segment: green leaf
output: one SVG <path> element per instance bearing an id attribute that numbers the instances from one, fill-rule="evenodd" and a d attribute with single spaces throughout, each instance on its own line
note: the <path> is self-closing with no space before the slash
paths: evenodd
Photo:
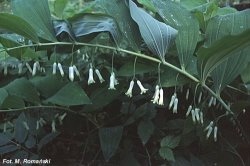
<path id="1" fill-rule="evenodd" d="M 245 84 L 249 84 L 250 82 L 250 73 L 249 75 L 250 71 L 250 64 L 249 62 L 246 68 L 245 68 L 241 74 L 241 78 L 242 80 Z"/>
<path id="2" fill-rule="evenodd" d="M 123 131 L 123 127 L 121 126 L 115 126 L 117 127 L 101 128 L 99 130 L 99 136 L 101 147 L 104 157 L 106 161 L 110 161 L 109 160 L 115 153 L 119 145 L 120 141 L 122 137 Z"/>
<path id="3" fill-rule="evenodd" d="M 56 0 L 54 3 L 54 11 L 57 17 L 62 18 L 63 18 L 63 13 L 66 6 L 68 2 L 68 0 Z"/>
<path id="4" fill-rule="evenodd" d="M 25 142 L 25 146 L 30 149 L 31 148 L 33 148 L 36 144 L 36 139 L 31 135 L 30 134 Z"/>
<path id="5" fill-rule="evenodd" d="M 136 4 L 131 0 L 129 0 L 129 4 L 131 16 L 136 23 L 138 24 L 139 28 L 141 34 L 143 39 L 152 53 L 159 56 L 159 59 L 160 57 L 162 61 L 165 61 L 165 56 L 170 46 L 171 40 L 173 40 L 177 34 L 177 30 L 155 19 L 150 15 L 146 12 L 140 8 L 138 8 Z"/>
<path id="6" fill-rule="evenodd" d="M 12 140 L 4 133 L 0 133 L 0 146 L 2 146 L 7 144 Z"/>
<path id="7" fill-rule="evenodd" d="M 31 25 L 26 22 L 26 21 L 21 18 L 17 16 L 6 13 L 0 13 L 0 28 L 5 29 L 11 32 L 13 32 L 22 36 L 35 42 L 39 42 L 39 40 L 35 30 L 33 29 Z"/>
<path id="8" fill-rule="evenodd" d="M 197 20 L 191 13 L 191 12 L 186 9 L 178 4 L 169 0 L 153 0 L 153 4 L 155 5 L 157 11 L 164 21 L 171 26 L 178 30 L 178 34 L 175 41 L 178 53 L 178 57 L 181 65 L 181 68 L 186 70 L 188 68 L 193 65 L 192 64 L 192 60 L 194 59 L 193 53 L 194 54 L 199 37 L 199 24 Z"/>
<path id="9" fill-rule="evenodd" d="M 131 17 L 130 14 L 129 10 L 125 3 L 125 1 L 109 0 L 97 0 L 96 6 L 98 7 L 98 11 L 102 10 L 100 9 L 104 10 L 105 13 L 113 17 L 117 20 L 119 20 L 118 23 L 120 30 L 122 34 L 123 40 L 121 43 L 123 43 L 119 46 L 122 48 L 124 47 L 126 48 L 127 46 L 132 48 L 133 50 L 138 51 L 139 51 L 140 46 L 141 42 L 141 37 L 139 33 L 138 32 L 138 28 L 136 24 Z M 109 7 L 112 6 L 112 8 Z"/>
<path id="10" fill-rule="evenodd" d="M 1 108 L 4 101 L 8 96 L 8 92 L 3 88 L 0 88 L 0 106 Z"/>
<path id="11" fill-rule="evenodd" d="M 9 95 L 4 101 L 1 107 L 3 109 L 18 108 L 24 108 L 25 106 L 25 104 L 23 100 L 22 99 L 22 98 L 15 96 L 13 96 Z"/>
<path id="12" fill-rule="evenodd" d="M 23 78 L 18 78 L 20 79 L 16 79 L 7 85 L 5 88 L 8 92 L 11 95 L 19 97 L 27 101 L 35 103 L 39 103 L 40 101 L 37 90 L 35 88 L 27 79 Z"/>
<path id="13" fill-rule="evenodd" d="M 208 76 L 217 66 L 223 62 L 232 55 L 246 48 L 250 45 L 250 29 L 249 29 L 238 35 L 231 36 L 231 35 L 222 38 L 213 43 L 210 47 L 207 48 L 203 47 L 199 49 L 197 53 L 198 55 L 198 71 L 200 72 L 200 76 L 203 82 L 205 81 Z"/>
<path id="14" fill-rule="evenodd" d="M 178 146 L 180 141 L 180 138 L 182 137 L 178 136 L 167 136 L 162 139 L 160 145 L 161 143 L 161 147 L 167 147 L 172 149 Z"/>
<path id="15" fill-rule="evenodd" d="M 41 150 L 42 147 L 46 145 L 54 139 L 61 133 L 57 132 L 52 132 L 54 133 L 50 133 L 45 136 L 41 139 L 37 145 L 39 151 L 40 150 Z"/>
<path id="16" fill-rule="evenodd" d="M 156 12 L 156 10 L 152 2 L 150 1 L 152 0 L 138 0 L 138 4 L 139 3 L 143 5 L 148 9 L 153 12 Z"/>
<path id="17" fill-rule="evenodd" d="M 12 5 L 13 13 L 18 16 L 19 16 L 25 20 L 34 28 L 37 33 L 38 36 L 49 41 L 57 41 L 55 37 L 55 36 L 52 24 L 51 16 L 47 0 L 38 0 L 40 1 L 34 0 L 24 0 L 26 1 L 20 0 L 14 0 L 12 1 Z"/>
<path id="18" fill-rule="evenodd" d="M 47 75 L 49 76 L 41 77 L 37 76 L 33 78 L 30 80 L 33 85 L 38 89 L 41 95 L 42 96 L 46 98 L 50 97 L 58 92 L 66 83 L 61 80 L 56 76 L 52 75 Z"/>
<path id="19" fill-rule="evenodd" d="M 18 149 L 19 148 L 15 145 L 4 145 L 6 146 L 1 146 L 0 149 L 0 155 L 6 154 L 7 153 L 12 152 Z"/>
<path id="20" fill-rule="evenodd" d="M 25 140 L 28 134 L 28 130 L 26 130 L 26 128 L 24 126 L 23 122 L 27 120 L 26 119 L 24 112 L 23 114 L 22 112 L 16 120 L 14 126 L 14 136 L 15 140 L 19 142 L 19 143 L 23 143 Z"/>
<path id="21" fill-rule="evenodd" d="M 92 103 L 91 105 L 87 105 L 84 109 L 85 112 L 89 112 L 94 111 L 103 107 L 107 105 L 117 98 L 121 93 L 121 91 L 114 91 L 110 90 L 106 87 L 104 88 L 97 89 L 91 94 L 90 98 Z M 103 100 L 103 96 L 105 96 L 105 100 Z"/>
<path id="22" fill-rule="evenodd" d="M 81 40 L 85 41 L 89 41 L 93 39 L 98 33 L 103 32 L 109 32 L 112 36 L 116 44 L 118 45 L 121 39 L 121 34 L 116 22 L 113 18 L 107 15 L 101 14 L 79 14 L 74 17 L 69 19 L 70 22 L 72 26 L 72 30 L 75 36 L 78 38 L 82 37 Z"/>
<path id="23" fill-rule="evenodd" d="M 216 17 L 210 21 L 207 27 L 206 35 L 208 40 L 205 44 L 208 46 L 212 44 L 215 41 L 222 38 L 223 36 L 230 35 L 237 35 L 250 28 L 250 24 L 244 20 L 250 20 L 250 10 L 246 10 L 246 11 L 239 12 L 221 16 Z M 211 73 L 211 75 L 214 81 L 214 86 L 217 93 L 219 94 L 227 84 L 231 83 L 244 69 L 246 66 L 248 62 L 248 54 L 250 50 L 250 46 L 246 48 L 241 50 L 231 54 L 233 55 L 227 55 L 231 57 L 228 58 L 222 63 L 215 68 Z"/>
<path id="24" fill-rule="evenodd" d="M 157 65 L 144 63 L 137 62 L 135 68 L 135 72 L 134 70 L 134 66 L 133 62 L 127 62 L 129 63 L 125 63 L 119 70 L 117 75 L 120 76 L 133 76 L 135 74 L 142 74 L 152 72 L 157 70 Z"/>
<path id="25" fill-rule="evenodd" d="M 154 123 L 153 125 L 152 121 L 148 120 L 148 121 L 141 120 L 138 126 L 137 131 L 138 134 L 141 140 L 144 145 L 146 144 L 153 133 L 155 128 Z"/>
<path id="26" fill-rule="evenodd" d="M 208 2 L 205 0 L 180 0 L 180 3 L 181 5 L 189 10 L 190 10 L 196 7 L 204 4 Z"/>
<path id="27" fill-rule="evenodd" d="M 159 153 L 162 158 L 167 160 L 170 161 L 175 161 L 174 155 L 172 150 L 169 148 L 165 147 L 161 147 L 159 150 Z"/>
<path id="28" fill-rule="evenodd" d="M 51 102 L 51 103 L 60 105 L 65 106 L 83 105 L 84 104 L 91 104 L 91 102 L 90 100 L 82 88 L 78 85 L 74 83 L 69 83 L 62 88 L 54 95 L 46 100 L 46 102 Z"/>
<path id="29" fill-rule="evenodd" d="M 26 58 L 28 59 L 32 58 L 33 60 L 36 56 L 36 55 L 35 51 L 30 48 L 17 48 L 19 49 L 10 50 L 12 51 L 7 51 L 9 55 L 15 57 L 19 59 L 25 60 Z M 17 35 L 9 34 L 1 34 L 0 37 L 0 43 L 6 48 L 11 48 L 21 46 L 21 44 L 17 42 L 21 37 Z"/>

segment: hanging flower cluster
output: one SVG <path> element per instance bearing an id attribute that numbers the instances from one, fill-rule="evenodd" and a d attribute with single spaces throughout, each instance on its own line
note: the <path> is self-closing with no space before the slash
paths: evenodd
<path id="1" fill-rule="evenodd" d="M 124 94 L 127 95 L 128 97 L 132 97 L 132 92 L 134 85 L 134 81 L 132 80 L 131 79 L 129 87 L 126 93 Z M 145 88 L 144 88 L 142 84 L 138 79 L 136 82 L 139 87 L 141 91 L 140 94 L 143 94 L 147 92 L 149 90 Z"/>
<path id="2" fill-rule="evenodd" d="M 205 131 L 207 131 L 206 139 L 207 137 L 207 140 L 210 136 L 212 132 L 214 132 L 213 135 L 214 140 L 216 143 L 217 139 L 218 127 L 215 125 L 214 127 L 214 123 L 212 120 L 204 130 Z"/>

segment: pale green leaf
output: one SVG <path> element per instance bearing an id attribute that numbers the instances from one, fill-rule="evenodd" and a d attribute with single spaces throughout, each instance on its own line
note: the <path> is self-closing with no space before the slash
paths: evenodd
<path id="1" fill-rule="evenodd" d="M 115 126 L 117 127 L 101 128 L 99 130 L 99 136 L 101 147 L 104 157 L 106 161 L 109 161 L 111 157 L 115 154 L 118 147 L 121 139 L 122 137 L 123 131 L 123 127 L 121 126 Z"/>
<path id="2" fill-rule="evenodd" d="M 137 6 L 132 0 L 129 0 L 129 4 L 131 16 L 136 23 L 138 24 L 141 35 L 143 39 L 152 53 L 158 56 L 163 61 L 165 61 L 165 56 L 171 43 L 171 40 L 175 39 L 176 36 L 178 32 L 177 30 L 159 21 L 154 18 L 149 14 L 142 9 L 138 7 Z"/>
<path id="3" fill-rule="evenodd" d="M 153 4 L 155 5 L 157 11 L 162 18 L 165 22 L 166 23 L 178 30 L 178 34 L 175 41 L 178 53 L 178 57 L 181 65 L 181 68 L 187 70 L 185 69 L 190 68 L 192 65 L 192 61 L 194 58 L 193 54 L 194 54 L 199 37 L 199 24 L 197 20 L 192 14 L 192 13 L 183 7 L 176 3 L 169 0 L 153 0 Z"/>
<path id="4" fill-rule="evenodd" d="M 39 42 L 39 40 L 35 30 L 33 29 L 31 25 L 21 18 L 17 16 L 6 13 L 0 13 L 0 28 L 4 29 L 6 30 L 20 35 L 35 42 Z"/>
<path id="5" fill-rule="evenodd" d="M 161 143 L 161 147 L 167 147 L 172 149 L 173 148 L 177 147 L 179 145 L 180 139 L 182 137 L 178 136 L 167 136 L 162 139 L 160 145 Z"/>

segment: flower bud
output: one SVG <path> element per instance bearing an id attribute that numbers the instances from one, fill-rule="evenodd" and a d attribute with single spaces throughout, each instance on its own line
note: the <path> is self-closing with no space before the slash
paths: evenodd
<path id="1" fill-rule="evenodd" d="M 130 83 L 130 85 L 126 93 L 125 93 L 128 97 L 132 97 L 132 92 L 134 84 L 134 83 L 133 79 Z"/>
<path id="2" fill-rule="evenodd" d="M 177 113 L 178 103 L 178 98 L 175 98 L 174 102 L 173 113 Z"/>
<path id="3" fill-rule="evenodd" d="M 55 75 L 57 70 L 57 63 L 55 61 L 53 64 L 53 69 L 52 74 Z"/>
<path id="4" fill-rule="evenodd" d="M 20 63 L 18 65 L 18 73 L 19 75 L 22 74 L 23 65 L 24 64 Z"/>
<path id="5" fill-rule="evenodd" d="M 64 73 L 61 63 L 58 63 L 58 68 L 62 77 L 64 77 Z"/>
<path id="6" fill-rule="evenodd" d="M 32 70 L 30 65 L 28 65 L 30 64 L 26 62 L 25 64 L 30 73 L 32 73 Z"/>
<path id="7" fill-rule="evenodd" d="M 79 78 L 80 76 L 80 74 L 76 66 L 74 64 L 73 67 L 74 71 Z"/>
<path id="8" fill-rule="evenodd" d="M 186 117 L 189 115 L 192 109 L 192 108 L 191 104 L 188 108 L 188 109 L 186 113 Z"/>
<path id="9" fill-rule="evenodd" d="M 112 90 L 116 90 L 115 85 L 115 76 L 114 72 L 112 72 L 110 77 L 110 81 L 109 88 L 108 89 Z"/>
<path id="10" fill-rule="evenodd" d="M 89 85 L 95 83 L 93 75 L 93 69 L 92 66 L 89 70 L 88 84 Z"/>
<path id="11" fill-rule="evenodd" d="M 163 93 L 163 89 L 161 87 L 160 92 L 159 105 L 164 105 L 164 100 Z"/>
<path id="12" fill-rule="evenodd" d="M 95 73 L 96 73 L 101 84 L 102 83 L 105 81 L 102 76 L 99 70 L 97 69 L 95 69 Z"/>

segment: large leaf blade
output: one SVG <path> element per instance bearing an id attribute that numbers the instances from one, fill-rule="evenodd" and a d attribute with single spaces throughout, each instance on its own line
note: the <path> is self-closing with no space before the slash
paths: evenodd
<path id="1" fill-rule="evenodd" d="M 47 40 L 52 41 L 56 41 L 56 40 L 52 24 L 51 16 L 47 0 L 38 0 L 40 1 L 34 0 L 24 0 L 26 1 L 20 0 L 13 0 L 12 2 L 12 6 L 13 12 L 14 14 L 19 16 L 25 20 L 34 28 L 38 35 L 40 37 Z"/>
<path id="2" fill-rule="evenodd" d="M 72 30 L 76 38 L 84 37 L 86 37 L 82 39 L 89 41 L 93 39 L 98 33 L 105 32 L 109 32 L 112 36 L 116 44 L 118 45 L 121 39 L 121 35 L 118 27 L 117 24 L 113 18 L 107 15 L 101 14 L 81 14 L 69 19 L 69 20 L 72 26 Z M 92 35 L 94 36 L 89 39 L 87 39 L 86 35 Z"/>
<path id="3" fill-rule="evenodd" d="M 101 128 L 99 130 L 99 135 L 101 146 L 101 148 L 103 152 L 104 157 L 106 161 L 110 161 L 109 160 L 115 153 L 119 145 L 120 141 L 122 137 L 123 131 L 123 127 L 121 126 L 115 126 L 117 127 Z"/>
<path id="4" fill-rule="evenodd" d="M 165 62 L 165 56 L 167 52 L 170 45 L 171 40 L 177 35 L 177 30 L 155 19 L 150 15 L 146 12 L 140 8 L 137 7 L 137 6 L 133 1 L 129 0 L 129 4 L 131 16 L 136 23 L 138 24 L 141 35 L 148 47 L 154 54 L 159 56 L 163 62 L 164 60 Z"/>
<path id="5" fill-rule="evenodd" d="M 0 13 L 0 28 L 2 28 L 20 35 L 35 42 L 39 42 L 39 40 L 35 30 L 33 29 L 31 25 L 26 22 L 26 21 L 21 18 L 17 16 L 6 13 Z"/>
<path id="6" fill-rule="evenodd" d="M 178 53 L 178 56 L 181 66 L 182 69 L 186 69 L 191 66 L 192 66 L 192 59 L 194 59 L 193 55 L 199 38 L 199 24 L 197 20 L 192 14 L 192 13 L 180 5 L 169 0 L 153 0 L 153 4 L 155 5 L 157 11 L 162 18 L 165 22 L 166 23 L 178 30 L 178 34 L 175 41 Z"/>

